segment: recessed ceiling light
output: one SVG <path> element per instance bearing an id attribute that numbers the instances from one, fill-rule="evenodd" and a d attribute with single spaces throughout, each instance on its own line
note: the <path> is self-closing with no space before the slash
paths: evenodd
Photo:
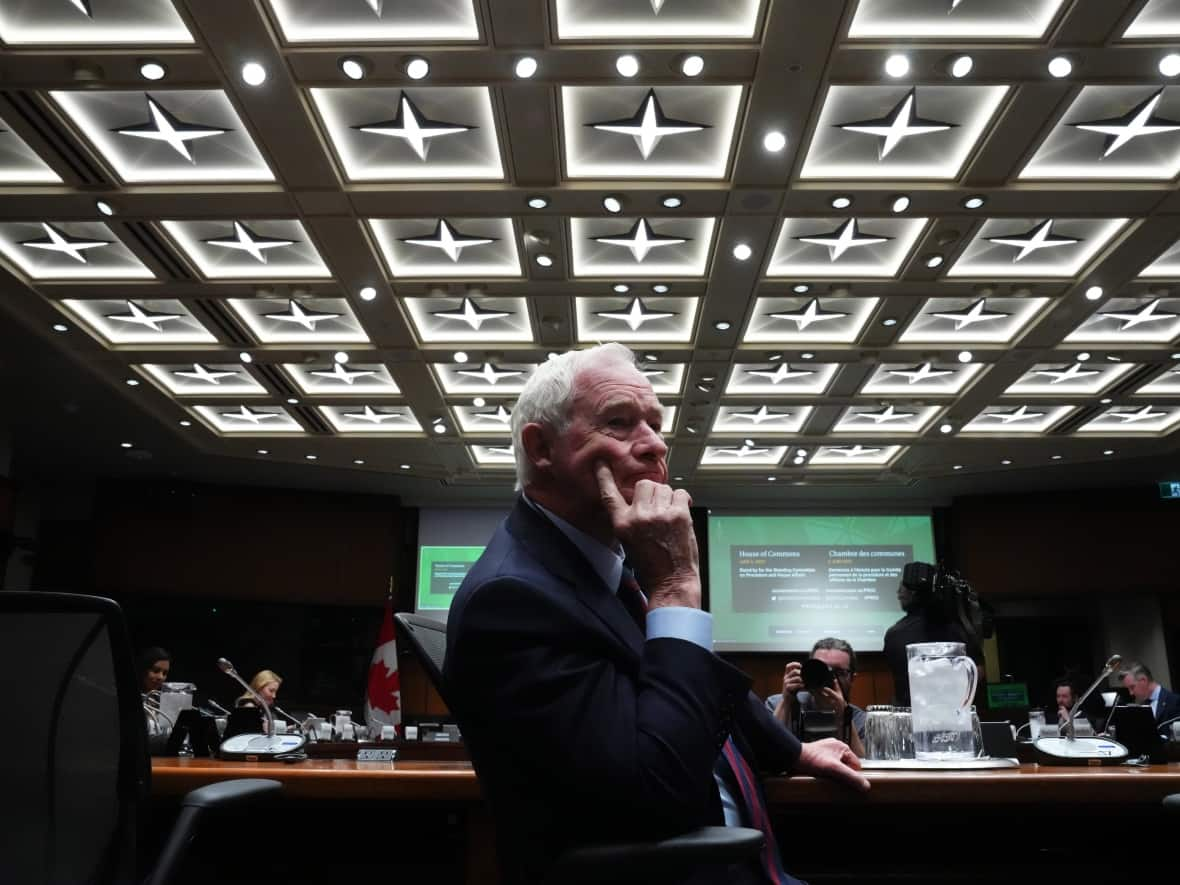
<path id="1" fill-rule="evenodd" d="M 740 261 L 747 261 L 752 255 L 752 249 L 747 243 L 738 243 L 733 246 L 732 253 L 735 258 Z"/>
<path id="2" fill-rule="evenodd" d="M 1163 76 L 1171 78 L 1180 75 L 1180 54 L 1170 53 L 1161 58 L 1158 64 L 1158 69 Z"/>
<path id="3" fill-rule="evenodd" d="M 406 75 L 414 80 L 420 80 L 426 77 L 429 73 L 430 67 L 429 63 L 425 58 L 419 57 L 414 57 L 406 61 L 404 68 Z"/>
<path id="4" fill-rule="evenodd" d="M 683 476 L 675 476 L 673 481 L 681 482 L 684 480 Z"/>
<path id="5" fill-rule="evenodd" d="M 939 267 L 944 261 L 944 256 L 940 254 L 931 254 L 925 260 L 925 267 L 933 269 Z"/>
<path id="6" fill-rule="evenodd" d="M 692 434 L 696 434 L 697 433 L 697 429 L 695 427 L 691 426 L 686 426 L 686 431 Z"/>
<path id="7" fill-rule="evenodd" d="M 970 74 L 974 66 L 974 62 L 972 57 L 968 55 L 963 55 L 955 58 L 952 62 L 949 69 L 952 77 L 959 79 L 963 78 Z"/>
<path id="8" fill-rule="evenodd" d="M 110 217 L 114 215 L 114 210 L 109 203 L 100 200 L 96 202 L 96 207 L 100 214 Z"/>
<path id="9" fill-rule="evenodd" d="M 482 397 L 475 397 L 473 400 L 473 406 L 477 408 L 483 408 L 486 404 L 486 400 Z"/>
<path id="10" fill-rule="evenodd" d="M 1106 359 L 1111 362 L 1121 362 L 1121 357 L 1116 354 L 1107 354 Z"/>
<path id="11" fill-rule="evenodd" d="M 129 379 L 125 379 L 125 384 L 132 387 L 139 386 L 140 382 L 136 379 L 132 378 L 127 378 Z"/>
<path id="12" fill-rule="evenodd" d="M 267 74 L 266 70 L 260 63 L 254 62 L 246 62 L 241 69 L 241 78 L 247 85 L 254 86 L 258 86 L 265 82 L 267 78 Z"/>
<path id="13" fill-rule="evenodd" d="M 537 265 L 547 268 L 553 266 L 554 262 L 552 256 L 544 253 L 542 253 L 535 256 L 535 261 Z"/>
<path id="14" fill-rule="evenodd" d="M 766 151 L 774 153 L 780 152 L 785 148 L 787 141 L 785 134 L 777 130 L 773 130 L 766 133 L 763 138 L 763 146 Z"/>
<path id="15" fill-rule="evenodd" d="M 1100 400 L 1100 404 L 1107 405 L 1113 402 L 1112 398 L 1109 397 L 1105 397 Z"/>
<path id="16" fill-rule="evenodd" d="M 69 330 L 69 328 L 66 324 L 60 323 L 55 323 L 52 327 L 53 331 L 61 333 Z"/>
<path id="17" fill-rule="evenodd" d="M 121 442 L 121 447 L 125 449 L 129 449 L 133 447 L 133 443 L 129 442 Z"/>
<path id="18" fill-rule="evenodd" d="M 623 283 L 619 283 L 612 287 L 613 291 L 620 294 L 628 292 L 630 289 L 630 285 Z"/>
<path id="19" fill-rule="evenodd" d="M 339 66 L 342 72 L 348 79 L 356 81 L 362 80 L 366 76 L 368 67 L 366 60 L 353 56 L 341 58 L 339 62 Z"/>
<path id="20" fill-rule="evenodd" d="M 698 76 L 703 72 L 704 66 L 704 59 L 699 55 L 687 55 L 681 60 L 680 67 L 681 73 L 687 77 L 694 77 Z"/>
<path id="21" fill-rule="evenodd" d="M 294 397 L 290 397 L 286 400 L 289 405 L 297 405 L 299 402 L 298 398 Z"/>
<path id="22" fill-rule="evenodd" d="M 661 200 L 662 205 L 666 208 L 680 208 L 683 204 L 683 199 L 680 195 L 672 194 L 666 194 Z"/>
<path id="23" fill-rule="evenodd" d="M 154 60 L 147 60 L 140 63 L 140 75 L 145 79 L 151 81 L 157 81 L 161 80 L 165 77 L 167 72 L 165 66 L 159 62 Z"/>
<path id="24" fill-rule="evenodd" d="M 468 354 L 463 351 L 459 351 L 454 354 L 454 361 L 457 363 L 466 363 L 468 360 Z"/>
<path id="25" fill-rule="evenodd" d="M 602 204 L 604 209 L 611 214 L 616 214 L 622 211 L 622 200 L 619 196 L 613 195 L 609 195 L 603 198 Z"/>
<path id="26" fill-rule="evenodd" d="M 441 423 L 437 423 L 433 425 L 433 431 L 437 434 L 445 434 L 447 429 L 445 424 Z"/>
<path id="27" fill-rule="evenodd" d="M 1082 362 L 1090 360 L 1091 356 L 1090 352 L 1081 352 L 1077 354 L 1076 358 L 1078 362 Z"/>
<path id="28" fill-rule="evenodd" d="M 260 455 L 267 455 L 269 454 L 269 450 L 265 449 L 258 449 L 257 448 L 256 453 Z"/>
<path id="29" fill-rule="evenodd" d="M 839 210 L 848 208 L 852 203 L 853 201 L 851 197 L 847 195 L 835 195 L 830 201 L 831 207 Z"/>
<path id="30" fill-rule="evenodd" d="M 1176 352 L 1178 353 L 1173 353 L 1170 358 L 1174 360 L 1180 360 L 1180 352 Z"/>
<path id="31" fill-rule="evenodd" d="M 896 196 L 891 205 L 891 209 L 895 214 L 904 212 L 911 206 L 911 200 L 909 196 L 905 195 Z"/>
<path id="32" fill-rule="evenodd" d="M 767 480 L 768 482 L 772 482 L 776 481 L 776 477 L 774 476 L 767 476 Z"/>
<path id="33" fill-rule="evenodd" d="M 347 352 L 342 351 L 338 351 L 334 353 L 334 358 L 335 362 L 342 364 L 346 364 L 349 360 L 349 356 Z"/>
<path id="34" fill-rule="evenodd" d="M 1110 456 L 1115 454 L 1115 450 L 1111 449 L 1103 450 L 1103 454 L 1106 456 Z"/>
<path id="35" fill-rule="evenodd" d="M 1051 456 L 1052 461 L 1053 460 L 1061 460 L 1063 456 L 1059 454 L 1055 454 Z"/>
<path id="36" fill-rule="evenodd" d="M 353 462 L 356 465 L 362 465 L 366 462 L 362 459 L 354 459 Z"/>
<path id="37" fill-rule="evenodd" d="M 181 427 L 188 427 L 192 426 L 192 421 L 186 419 L 182 419 L 178 422 Z"/>
<path id="38" fill-rule="evenodd" d="M 800 283 L 793 286 L 793 291 L 798 294 L 803 294 L 808 292 L 810 288 L 809 284 L 804 284 Z"/>
<path id="39" fill-rule="evenodd" d="M 631 78 L 637 75 L 640 67 L 639 62 L 636 56 L 629 54 L 625 54 L 620 56 L 616 59 L 615 66 L 618 73 L 622 76 L 627 78 Z"/>
<path id="40" fill-rule="evenodd" d="M 411 469 L 411 465 L 409 464 L 400 464 L 400 469 L 406 470 Z"/>
<path id="41" fill-rule="evenodd" d="M 669 292 L 669 285 L 661 283 L 655 283 L 657 284 L 652 284 L 651 289 L 654 293 L 659 294 L 663 294 Z"/>
<path id="42" fill-rule="evenodd" d="M 949 434 L 953 432 L 953 425 L 949 423 L 944 423 L 939 426 L 939 431 L 944 434 Z"/>
<path id="43" fill-rule="evenodd" d="M 360 289 L 359 296 L 363 301 L 370 302 L 376 299 L 377 295 L 377 290 L 371 286 L 367 286 Z"/>
<path id="44" fill-rule="evenodd" d="M 962 205 L 968 209 L 977 209 L 983 206 L 986 201 L 984 197 L 980 195 L 974 195 L 964 199 Z"/>
<path id="45" fill-rule="evenodd" d="M 239 358 L 241 362 L 246 363 L 250 363 L 254 360 L 250 353 L 244 351 L 239 353 Z"/>
<path id="46" fill-rule="evenodd" d="M 910 63 L 907 56 L 900 54 L 895 54 L 887 57 L 884 67 L 885 73 L 892 78 L 901 78 L 906 76 L 910 70 Z"/>
<path id="47" fill-rule="evenodd" d="M 891 327 L 897 324 L 898 320 L 893 317 L 888 317 L 882 320 L 882 325 L 887 327 Z"/>
<path id="48" fill-rule="evenodd" d="M 959 470 L 963 469 L 963 465 L 957 464 L 953 466 L 952 470 Z"/>
<path id="49" fill-rule="evenodd" d="M 968 363 L 972 361 L 973 355 L 971 351 L 964 350 L 959 352 L 957 358 L 960 363 Z"/>
<path id="50" fill-rule="evenodd" d="M 751 438 L 747 438 L 743 440 L 744 444 L 749 447 L 755 447 L 755 441 Z"/>
<path id="51" fill-rule="evenodd" d="M 782 354 L 775 353 L 767 355 L 767 360 L 772 362 L 782 360 Z"/>
<path id="52" fill-rule="evenodd" d="M 317 460 L 318 456 L 314 454 L 306 454 L 305 457 L 306 460 Z"/>
<path id="53" fill-rule="evenodd" d="M 1012 461 L 1009 459 L 1002 459 L 1000 464 L 1007 466 L 1007 465 L 1011 465 Z"/>
<path id="54" fill-rule="evenodd" d="M 1062 56 L 1056 56 L 1048 63 L 1048 71 L 1052 77 L 1060 79 L 1068 76 L 1072 73 L 1073 65 L 1069 58 Z"/>
<path id="55" fill-rule="evenodd" d="M 528 56 L 523 56 L 517 60 L 514 66 L 514 72 L 516 77 L 523 79 L 527 79 L 533 77 L 538 69 L 538 62 L 534 57 Z"/>
<path id="56" fill-rule="evenodd" d="M 653 362 L 658 361 L 659 357 L 657 353 L 652 352 L 648 352 L 643 355 L 643 359 L 648 362 Z"/>
<path id="57" fill-rule="evenodd" d="M 808 360 L 814 359 L 815 354 L 811 352 L 803 352 L 799 355 L 801 359 Z"/>
<path id="58" fill-rule="evenodd" d="M 732 324 L 728 321 L 723 320 L 719 320 L 714 323 L 714 328 L 720 331 L 726 331 L 730 329 Z"/>
<path id="59" fill-rule="evenodd" d="M 540 195 L 529 196 L 527 200 L 527 204 L 530 208 L 537 209 L 544 209 L 549 205 L 549 201 L 547 197 Z"/>
<path id="60" fill-rule="evenodd" d="M 1095 301 L 1101 299 L 1104 293 L 1103 287 L 1095 285 L 1086 289 L 1085 296 L 1088 300 Z"/>

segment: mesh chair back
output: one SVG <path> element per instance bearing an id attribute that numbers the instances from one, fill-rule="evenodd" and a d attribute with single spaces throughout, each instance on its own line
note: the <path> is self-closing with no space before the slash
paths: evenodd
<path id="1" fill-rule="evenodd" d="M 0 781 L 4 787 L 6 849 L 0 853 L 0 881 L 46 885 L 134 881 L 135 808 L 146 791 L 150 774 L 144 717 L 136 684 L 130 646 L 121 612 L 112 600 L 66 594 L 2 592 L 0 596 L 0 671 L 8 675 L 5 697 L 15 718 L 5 726 L 0 757 Z"/>
<path id="2" fill-rule="evenodd" d="M 416 652 L 444 703 L 448 703 L 443 678 L 443 667 L 446 655 L 446 624 L 430 618 L 404 613 L 395 613 L 394 618 L 397 626 Z"/>

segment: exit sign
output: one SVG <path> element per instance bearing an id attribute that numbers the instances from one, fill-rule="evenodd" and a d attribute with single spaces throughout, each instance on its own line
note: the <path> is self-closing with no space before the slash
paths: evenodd
<path id="1" fill-rule="evenodd" d="M 1160 482 L 1159 486 L 1161 498 L 1168 499 L 1180 499 L 1180 481 L 1173 481 L 1171 482 Z"/>

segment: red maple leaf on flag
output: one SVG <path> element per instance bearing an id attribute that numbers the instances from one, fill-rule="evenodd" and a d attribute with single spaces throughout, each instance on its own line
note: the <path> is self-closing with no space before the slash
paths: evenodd
<path id="1" fill-rule="evenodd" d="M 399 709 L 400 674 L 398 670 L 388 671 L 383 661 L 376 661 L 370 666 L 367 694 L 370 705 L 386 712 L 392 712 Z"/>

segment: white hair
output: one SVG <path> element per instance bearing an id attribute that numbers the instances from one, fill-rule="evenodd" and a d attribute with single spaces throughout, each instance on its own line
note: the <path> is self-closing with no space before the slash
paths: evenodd
<path id="1" fill-rule="evenodd" d="M 511 416 L 511 426 L 516 472 L 516 490 L 521 490 L 533 477 L 533 471 L 523 447 L 522 431 L 526 424 L 535 423 L 549 427 L 561 435 L 569 425 L 575 378 L 580 371 L 590 366 L 614 363 L 635 367 L 637 363 L 634 352 L 616 341 L 583 350 L 569 351 L 547 360 L 534 371 L 519 396 Z"/>

